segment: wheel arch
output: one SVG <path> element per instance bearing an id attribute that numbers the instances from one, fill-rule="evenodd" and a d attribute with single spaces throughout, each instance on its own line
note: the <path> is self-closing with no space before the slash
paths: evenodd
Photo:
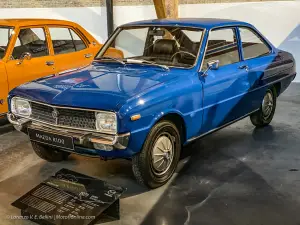
<path id="1" fill-rule="evenodd" d="M 279 83 L 275 83 L 273 86 L 276 92 L 276 97 L 278 97 L 280 95 L 281 91 L 281 82 L 277 82 Z"/>
<path id="2" fill-rule="evenodd" d="M 154 122 L 153 126 L 158 123 L 164 120 L 167 120 L 175 124 L 180 133 L 181 139 L 181 143 L 183 144 L 185 143 L 187 139 L 186 124 L 182 115 L 176 112 L 168 112 L 156 118 L 155 122 Z"/>

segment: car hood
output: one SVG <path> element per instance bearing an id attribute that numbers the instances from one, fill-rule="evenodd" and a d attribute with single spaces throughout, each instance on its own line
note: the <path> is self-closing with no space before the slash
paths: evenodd
<path id="1" fill-rule="evenodd" d="M 125 66 L 127 67 L 96 63 L 94 63 L 88 67 L 72 73 L 56 76 L 41 79 L 21 85 L 10 92 L 10 95 L 23 97 L 35 101 L 43 102 L 49 104 L 54 105 L 107 110 L 116 111 L 129 99 L 156 85 L 163 83 L 175 77 L 170 71 L 165 71 L 160 68 L 154 68 L 153 66 L 135 65 Z"/>

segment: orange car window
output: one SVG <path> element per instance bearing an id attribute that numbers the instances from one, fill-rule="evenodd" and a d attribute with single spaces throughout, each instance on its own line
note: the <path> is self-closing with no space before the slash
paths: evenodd
<path id="1" fill-rule="evenodd" d="M 56 54 L 61 54 L 79 51 L 86 48 L 86 46 L 82 39 L 72 30 L 68 28 L 55 28 L 51 27 L 53 28 L 49 28 L 53 46 L 55 55 Z"/>
<path id="2" fill-rule="evenodd" d="M 70 30 L 73 40 L 74 44 L 76 48 L 76 51 L 78 51 L 82 50 L 86 48 L 86 46 L 82 39 L 71 29 Z"/>
<path id="3" fill-rule="evenodd" d="M 0 27 L 0 59 L 2 59 L 4 57 L 8 44 L 10 40 L 10 39 L 13 29 L 12 27 Z"/>
<path id="4" fill-rule="evenodd" d="M 20 57 L 23 53 L 28 52 L 32 55 L 33 58 L 38 57 L 46 56 L 49 55 L 49 54 L 46 37 L 45 38 L 45 33 L 43 28 L 24 28 L 26 29 L 21 29 L 19 33 L 18 38 L 15 44 L 12 55 L 14 59 L 20 59 Z"/>

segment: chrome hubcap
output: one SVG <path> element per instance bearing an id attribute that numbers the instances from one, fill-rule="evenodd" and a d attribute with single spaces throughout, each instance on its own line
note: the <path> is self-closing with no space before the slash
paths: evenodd
<path id="1" fill-rule="evenodd" d="M 262 104 L 262 110 L 264 118 L 268 118 L 271 114 L 273 109 L 273 103 L 274 105 L 272 94 L 268 92 L 264 97 Z"/>
<path id="2" fill-rule="evenodd" d="M 168 134 L 166 134 L 158 138 L 153 148 L 152 157 L 152 162 L 154 171 L 153 172 L 158 175 L 162 175 L 167 172 L 171 165 L 173 160 L 174 154 L 174 142 L 172 141 L 173 137 Z"/>

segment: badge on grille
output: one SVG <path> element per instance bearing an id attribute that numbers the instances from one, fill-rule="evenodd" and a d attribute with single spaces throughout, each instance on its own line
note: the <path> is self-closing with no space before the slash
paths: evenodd
<path id="1" fill-rule="evenodd" d="M 52 113 L 52 117 L 55 119 L 59 118 L 58 117 L 58 112 L 55 108 Z"/>
<path id="2" fill-rule="evenodd" d="M 52 117 L 57 121 L 55 121 L 57 125 L 59 113 L 55 108 L 52 112 Z"/>

